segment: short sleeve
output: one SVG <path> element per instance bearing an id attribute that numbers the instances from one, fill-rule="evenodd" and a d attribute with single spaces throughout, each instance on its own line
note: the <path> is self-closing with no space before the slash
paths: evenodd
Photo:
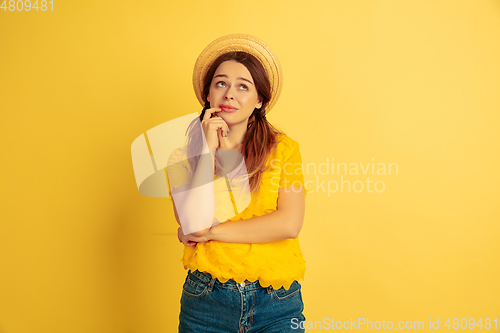
<path id="1" fill-rule="evenodd" d="M 303 168 L 301 156 L 298 142 L 295 141 L 288 138 L 286 138 L 283 143 L 283 161 L 282 165 L 279 185 L 281 189 L 287 188 L 292 185 L 298 187 L 302 186 L 304 190 L 305 197 L 307 197 L 307 191 L 304 183 Z"/>
<path id="2" fill-rule="evenodd" d="M 186 157 L 183 149 L 179 148 L 172 152 L 168 160 L 167 165 L 165 172 L 167 180 L 169 191 L 169 199 L 172 200 L 172 196 L 171 192 L 173 188 L 177 188 L 183 184 L 190 184 L 192 179 L 192 173 L 190 172 L 190 168 L 189 163 Z"/>

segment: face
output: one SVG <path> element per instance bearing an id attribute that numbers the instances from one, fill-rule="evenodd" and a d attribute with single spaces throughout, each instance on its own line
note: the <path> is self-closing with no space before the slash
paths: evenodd
<path id="1" fill-rule="evenodd" d="M 241 123 L 247 123 L 250 116 L 255 108 L 259 108 L 263 105 L 259 98 L 256 87 L 248 69 L 242 64 L 233 60 L 222 62 L 214 73 L 207 98 L 211 107 L 218 107 L 223 110 L 216 114 L 223 118 L 229 126 Z"/>

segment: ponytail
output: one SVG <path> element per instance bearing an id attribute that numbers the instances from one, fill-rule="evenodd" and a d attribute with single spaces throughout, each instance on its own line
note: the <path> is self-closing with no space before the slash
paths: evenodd
<path id="1" fill-rule="evenodd" d="M 255 109 L 249 120 L 248 128 L 244 138 L 242 152 L 245 159 L 246 166 L 249 177 L 250 188 L 253 193 L 257 193 L 259 190 L 263 172 L 267 169 L 266 164 L 268 158 L 273 149 L 275 148 L 278 142 L 277 135 L 282 133 L 271 125 L 266 118 L 264 108 L 259 109 Z"/>

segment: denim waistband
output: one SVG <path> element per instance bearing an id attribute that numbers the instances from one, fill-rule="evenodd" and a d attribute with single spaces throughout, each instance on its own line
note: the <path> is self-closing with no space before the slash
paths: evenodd
<path id="1" fill-rule="evenodd" d="M 240 290 L 245 289 L 247 290 L 252 289 L 256 289 L 261 288 L 266 289 L 269 294 L 272 290 L 272 286 L 266 287 L 261 286 L 258 280 L 254 282 L 251 282 L 247 280 L 242 284 L 235 281 L 231 279 L 224 283 L 220 282 L 217 278 L 212 277 L 211 273 L 201 272 L 198 270 L 193 271 L 189 270 L 187 274 L 193 274 L 202 280 L 206 282 L 211 284 L 211 286 L 216 285 L 221 287 Z"/>

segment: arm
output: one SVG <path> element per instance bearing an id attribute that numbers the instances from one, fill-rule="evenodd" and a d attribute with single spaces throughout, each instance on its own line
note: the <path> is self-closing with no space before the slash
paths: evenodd
<path id="1" fill-rule="evenodd" d="M 303 224 L 305 208 L 304 189 L 300 187 L 291 186 L 285 189 L 281 189 L 278 196 L 278 203 L 277 210 L 271 213 L 261 216 L 252 218 L 247 220 L 229 221 L 211 227 L 205 235 L 201 237 L 193 237 L 193 235 L 188 235 L 181 241 L 185 241 L 185 244 L 191 242 L 202 242 L 212 240 L 224 242 L 243 243 L 264 243 L 299 237 L 298 236 Z"/>
<path id="2" fill-rule="evenodd" d="M 226 135 L 228 127 L 222 118 L 218 117 L 210 118 L 213 113 L 221 110 L 218 108 L 206 109 L 203 120 L 198 127 L 196 123 L 190 131 L 189 135 L 195 138 L 199 135 L 205 138 L 198 160 L 196 168 L 192 171 L 192 175 L 186 176 L 187 168 L 183 168 L 180 162 L 174 163 L 170 163 L 167 169 L 169 176 L 183 180 L 182 184 L 173 187 L 171 193 L 174 205 L 173 206 L 177 221 L 183 228 L 186 233 L 191 233 L 196 236 L 201 236 L 206 233 L 214 221 L 215 210 L 214 191 L 214 151 L 219 147 L 219 136 L 223 134 Z"/>
<path id="3" fill-rule="evenodd" d="M 214 221 L 215 217 L 214 178 L 214 172 L 215 168 L 214 157 L 215 150 L 219 148 L 221 136 L 226 137 L 229 129 L 225 121 L 220 117 L 216 115 L 216 112 L 221 112 L 221 108 L 209 108 L 204 111 L 205 113 L 200 128 L 205 139 L 203 146 L 202 153 L 200 157 L 191 183 L 188 187 L 188 191 L 178 194 L 177 207 L 174 204 L 174 209 L 179 208 L 176 217 L 180 216 L 181 225 L 184 224 L 186 232 L 196 237 L 201 237 L 209 230 Z"/>
<path id="4" fill-rule="evenodd" d="M 191 233 L 196 236 L 202 236 L 210 227 L 214 218 L 214 177 L 213 154 L 211 151 L 210 155 L 206 153 L 200 156 L 197 167 L 194 173 L 191 183 L 179 186 L 176 193 L 173 191 L 173 198 L 172 202 L 176 219 L 179 224 L 184 226 L 184 230 Z"/>
<path id="5" fill-rule="evenodd" d="M 188 220 L 189 216 L 189 207 L 193 205 L 189 203 L 190 195 L 187 194 L 195 194 L 193 188 L 200 183 L 201 174 L 203 174 L 206 168 L 205 164 L 207 164 L 207 154 L 200 154 L 199 161 L 199 168 L 197 168 L 193 171 L 189 162 L 187 151 L 187 147 L 181 147 L 176 149 L 171 153 L 167 163 L 166 172 L 167 183 L 169 187 L 169 197 L 174 211 L 176 222 L 180 225 L 184 225 L 184 229 L 188 230 L 189 228 Z M 205 172 L 206 183 L 211 183 L 210 176 L 211 174 Z M 212 162 L 209 156 L 210 164 L 212 166 Z"/>
<path id="6" fill-rule="evenodd" d="M 302 163 L 298 143 L 292 140 L 287 139 L 282 141 L 282 149 L 284 153 L 282 160 L 272 160 L 271 165 L 276 161 L 277 165 L 280 170 L 280 180 L 279 184 L 281 189 L 278 195 L 276 211 L 262 216 L 252 218 L 247 220 L 229 221 L 213 226 L 209 230 L 203 237 L 196 237 L 188 235 L 187 241 L 198 242 L 202 242 L 212 240 L 224 242 L 247 243 L 263 243 L 277 241 L 297 237 L 301 229 L 303 223 L 305 207 L 305 199 L 304 186 L 300 185 L 296 187 L 287 184 L 303 184 Z"/>

